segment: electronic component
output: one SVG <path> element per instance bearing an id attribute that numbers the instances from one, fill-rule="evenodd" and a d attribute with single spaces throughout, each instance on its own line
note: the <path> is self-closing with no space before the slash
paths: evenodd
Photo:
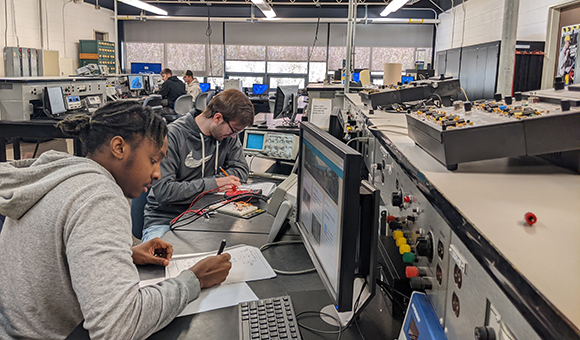
<path id="1" fill-rule="evenodd" d="M 66 96 L 66 106 L 67 110 L 76 110 L 81 108 L 82 106 L 79 96 Z"/>
<path id="2" fill-rule="evenodd" d="M 244 136 L 243 147 L 246 154 L 259 156 L 268 158 L 290 160 L 295 160 L 299 149 L 299 138 L 296 134 L 267 131 L 260 131 L 252 129 L 247 129 Z"/>

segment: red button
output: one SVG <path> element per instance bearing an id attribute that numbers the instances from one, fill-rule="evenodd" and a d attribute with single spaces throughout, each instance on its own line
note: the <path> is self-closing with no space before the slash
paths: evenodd
<path id="1" fill-rule="evenodd" d="M 396 221 L 396 217 L 392 215 L 387 215 L 387 222 L 389 222 Z"/>
<path id="2" fill-rule="evenodd" d="M 419 276 L 419 272 L 417 267 L 411 266 L 407 266 L 405 270 L 406 276 L 408 278 L 415 277 Z"/>
<path id="3" fill-rule="evenodd" d="M 405 196 L 404 198 L 404 202 L 409 203 L 411 202 L 411 197 L 409 196 Z"/>

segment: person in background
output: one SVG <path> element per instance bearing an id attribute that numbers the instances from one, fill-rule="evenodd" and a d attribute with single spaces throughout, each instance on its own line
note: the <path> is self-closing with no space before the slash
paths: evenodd
<path id="1" fill-rule="evenodd" d="M 79 137 L 84 146 L 85 158 L 54 151 L 45 152 L 37 159 L 29 159 L 0 164 L 0 214 L 7 216 L 0 237 L 0 339 L 65 339 L 81 322 L 91 339 L 144 339 L 168 324 L 193 300 L 199 296 L 200 289 L 218 284 L 224 281 L 231 267 L 229 254 L 208 257 L 177 276 L 152 286 L 139 287 L 140 278 L 135 264 L 153 264 L 167 266 L 174 250 L 171 245 L 157 238 L 133 247 L 128 198 L 136 198 L 160 177 L 160 163 L 167 153 L 167 126 L 160 116 L 134 102 L 120 101 L 107 104 L 92 115 L 75 115 L 62 121 L 57 125 L 66 135 Z"/>
<path id="2" fill-rule="evenodd" d="M 195 117 L 193 112 L 180 118 L 168 126 L 168 154 L 161 164 L 162 178 L 154 184 L 148 195 L 144 216 L 144 227 L 142 241 L 146 241 L 164 235 L 169 229 L 170 221 L 186 208 L 198 194 L 210 190 L 222 192 L 239 185 L 249 177 L 249 168 L 246 162 L 242 146 L 237 134 L 247 127 L 253 124 L 254 108 L 248 97 L 238 90 L 231 89 L 222 92 L 215 96 L 202 113 Z M 221 171 L 220 166 L 224 169 L 228 176 Z"/>
<path id="3" fill-rule="evenodd" d="M 200 84 L 198 80 L 198 79 L 193 76 L 193 72 L 191 70 L 187 70 L 183 76 L 183 80 L 184 80 L 186 86 L 186 90 L 188 94 L 192 95 L 194 102 L 197 97 L 201 92 Z"/>
<path id="4" fill-rule="evenodd" d="M 164 81 L 160 88 L 159 93 L 167 102 L 163 101 L 162 105 L 173 109 L 175 101 L 178 97 L 187 93 L 185 88 L 185 84 L 181 81 L 175 76 L 173 76 L 172 71 L 168 68 L 166 68 L 161 71 L 161 76 L 163 81 Z"/>

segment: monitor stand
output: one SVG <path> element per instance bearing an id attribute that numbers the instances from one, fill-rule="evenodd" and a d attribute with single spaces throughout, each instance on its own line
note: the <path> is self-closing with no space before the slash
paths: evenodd
<path id="1" fill-rule="evenodd" d="M 355 317 L 359 314 L 370 301 L 371 295 L 367 285 L 364 284 L 364 279 L 360 278 L 356 278 L 353 287 L 353 306 L 351 311 L 347 312 L 337 312 L 336 307 L 332 304 L 323 307 L 320 311 L 322 313 L 326 313 L 320 315 L 321 319 L 327 323 L 334 326 L 338 326 L 337 321 L 336 320 L 324 314 L 333 315 L 336 319 L 340 320 L 340 325 L 345 328 L 351 321 Z M 360 292 L 364 285 L 364 291 Z"/>

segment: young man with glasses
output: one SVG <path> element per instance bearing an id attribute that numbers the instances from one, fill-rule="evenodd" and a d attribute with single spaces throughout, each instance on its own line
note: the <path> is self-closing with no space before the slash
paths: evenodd
<path id="1" fill-rule="evenodd" d="M 168 156 L 161 162 L 161 179 L 153 185 L 148 195 L 144 213 L 143 242 L 164 235 L 169 229 L 170 221 L 186 209 L 194 198 L 200 193 L 217 188 L 219 192 L 228 190 L 233 186 L 238 186 L 249 177 L 249 168 L 245 159 L 241 143 L 237 134 L 253 124 L 254 108 L 248 97 L 238 90 L 230 89 L 215 96 L 204 111 L 196 117 L 191 113 L 177 120 L 168 126 Z M 226 171 L 229 176 L 225 176 L 220 167 Z"/>

